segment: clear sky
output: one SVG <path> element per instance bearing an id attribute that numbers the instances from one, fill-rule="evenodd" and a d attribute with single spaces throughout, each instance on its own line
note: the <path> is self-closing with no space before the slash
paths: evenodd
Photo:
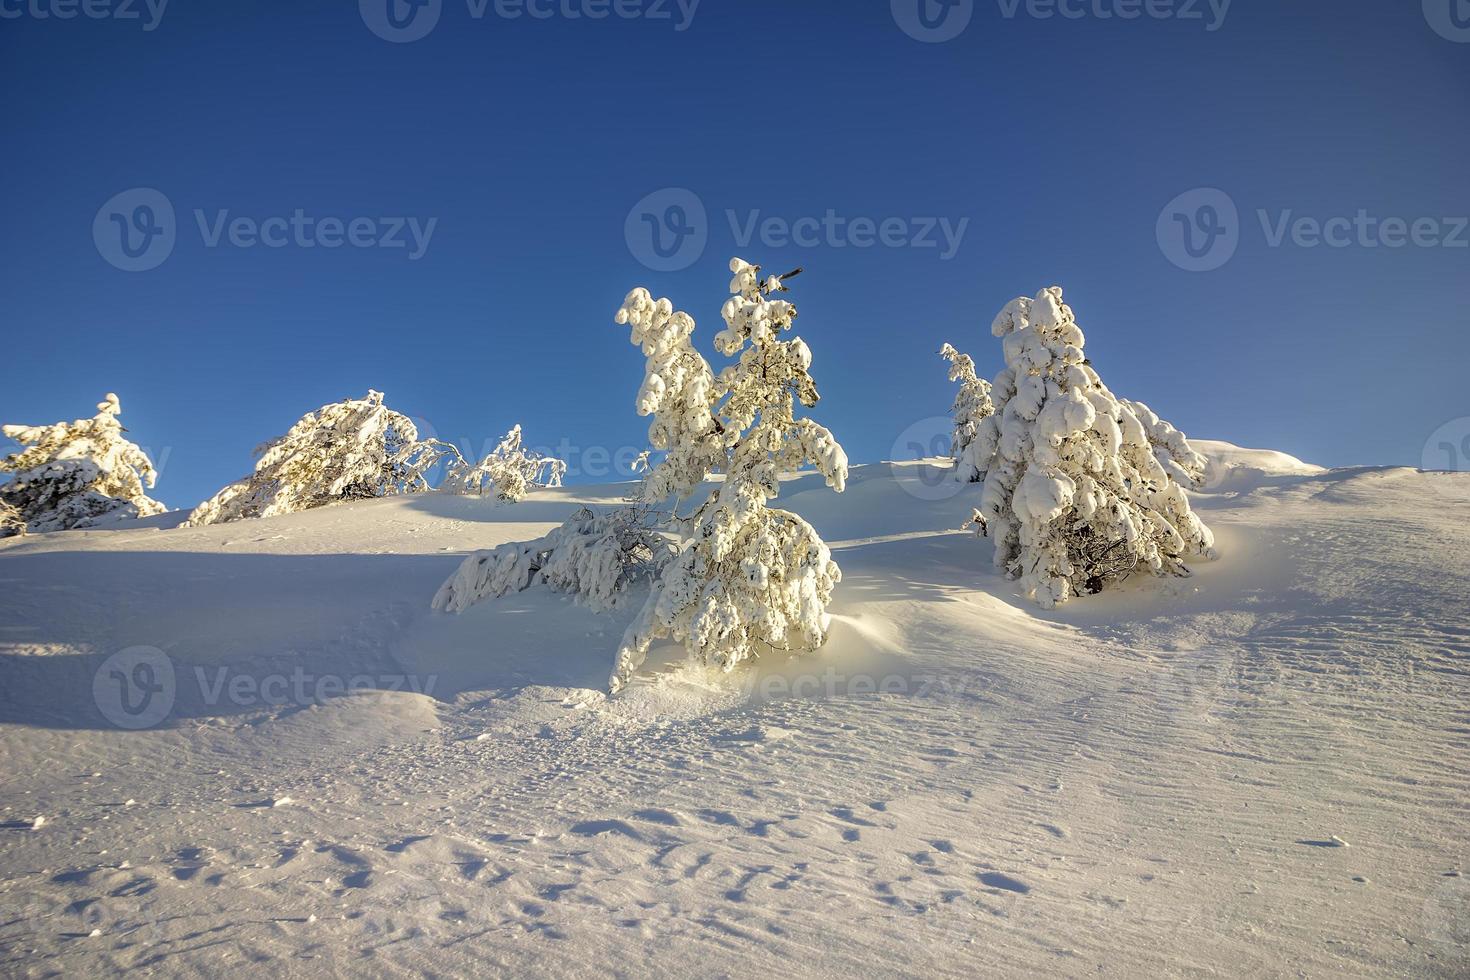
<path id="1" fill-rule="evenodd" d="M 0 421 L 37 423 L 88 415 L 106 390 L 119 393 L 130 433 L 163 464 L 157 497 L 184 508 L 249 470 L 251 449 L 314 407 L 375 388 L 442 437 L 479 449 L 519 421 L 534 445 L 568 444 L 581 480 L 607 473 L 599 453 L 645 444 L 645 425 L 632 411 L 643 360 L 611 318 L 628 288 L 642 284 L 693 313 L 710 360 L 732 255 L 805 274 L 792 285 L 824 401 L 812 414 L 835 432 L 855 461 L 883 460 L 911 424 L 945 413 L 954 394 L 936 350 L 947 340 L 972 354 L 987 377 L 1003 365 L 989 322 L 1011 296 L 1063 284 L 1103 378 L 1118 395 L 1144 400 L 1191 435 L 1284 450 L 1321 464 L 1419 463 L 1426 438 L 1448 420 L 1470 415 L 1470 230 L 1470 8 L 1456 0 L 1096 0 L 826 0 L 549 0 L 389 0 L 235 3 L 144 0 L 0 0 L 0 113 L 6 145 L 0 259 L 5 355 Z"/>

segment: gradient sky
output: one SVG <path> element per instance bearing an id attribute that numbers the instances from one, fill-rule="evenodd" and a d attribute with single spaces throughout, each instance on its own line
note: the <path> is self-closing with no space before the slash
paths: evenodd
<path id="1" fill-rule="evenodd" d="M 643 16 L 591 18 L 599 0 L 534 0 L 542 17 L 497 15 L 496 0 L 441 0 L 437 22 L 420 40 L 390 43 L 385 1 L 217 3 L 102 0 L 67 20 L 68 0 L 0 0 L 0 112 L 7 145 L 0 255 L 6 359 L 0 421 L 37 423 L 88 415 L 104 391 L 119 392 L 128 429 L 163 465 L 156 497 L 186 508 L 249 470 L 251 448 L 323 403 L 381 388 L 392 406 L 477 451 L 517 421 L 533 444 L 569 443 L 583 480 L 606 472 L 585 447 L 642 447 L 647 427 L 632 411 L 643 360 L 611 318 L 627 289 L 642 284 L 693 313 L 710 360 L 732 255 L 805 274 L 792 285 L 824 401 L 812 414 L 835 432 L 856 462 L 887 458 L 910 425 L 945 413 L 954 394 L 935 351 L 947 340 L 972 353 L 987 377 L 1003 365 L 989 322 L 1011 296 L 1063 284 L 1103 378 L 1118 395 L 1144 400 L 1191 435 L 1283 450 L 1321 464 L 1419 463 L 1426 438 L 1446 421 L 1470 415 L 1470 230 L 1470 13 L 1464 0 L 1235 0 L 1222 21 L 1205 0 L 1154 3 L 1197 16 L 1104 18 L 1129 0 L 1070 0 L 1071 17 L 1037 17 L 1051 7 L 984 0 L 926 8 L 943 41 L 923 43 L 914 0 L 828 2 L 701 0 L 690 19 L 674 0 L 618 0 Z M 362 241 L 409 217 L 436 224 L 420 258 L 408 247 L 210 245 L 197 220 L 290 218 L 298 209 L 308 218 L 364 219 Z M 1401 247 L 1311 244 L 1311 236 L 1273 246 L 1257 212 L 1275 227 L 1284 217 L 1434 220 Z M 176 212 L 173 249 L 155 269 L 128 272 L 110 263 L 138 199 L 133 188 L 157 189 Z M 650 223 L 674 221 L 666 188 L 688 188 L 707 216 L 673 271 L 648 269 Z M 843 233 L 735 242 L 750 218 L 822 219 L 832 211 Z M 1191 272 L 1179 238 L 1190 221 L 1197 237 L 1218 224 L 1239 247 L 1218 269 Z M 937 219 L 966 224 L 954 255 L 910 240 Z M 853 219 L 891 222 L 889 240 L 858 248 L 848 234 Z M 1198 187 L 1223 190 L 1240 216 L 1203 212 Z"/>

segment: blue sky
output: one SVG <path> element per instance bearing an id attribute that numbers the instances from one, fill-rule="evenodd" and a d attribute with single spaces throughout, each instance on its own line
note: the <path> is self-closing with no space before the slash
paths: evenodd
<path id="1" fill-rule="evenodd" d="M 597 452 L 644 445 L 645 424 L 632 411 L 643 360 L 611 318 L 628 288 L 642 284 L 693 313 L 709 358 L 733 253 L 775 269 L 806 268 L 793 290 L 824 402 L 814 411 L 859 462 L 888 458 L 904 430 L 946 411 L 953 393 L 936 350 L 947 340 L 972 353 L 985 376 L 1003 366 L 990 319 L 1011 296 L 1063 284 L 1103 378 L 1119 395 L 1144 400 L 1191 435 L 1281 449 L 1324 464 L 1419 463 L 1426 439 L 1446 421 L 1470 415 L 1470 230 L 1470 12 L 1465 1 L 1219 0 L 967 0 L 943 8 L 934 0 L 823 2 L 616 0 L 432 0 L 420 10 L 388 1 L 236 4 L 102 0 L 0 0 L 0 116 L 7 139 L 0 258 L 7 360 L 0 421 L 41 423 L 88 414 L 104 391 L 118 391 L 132 436 L 161 459 L 160 500 L 186 508 L 251 467 L 250 449 L 317 405 L 380 388 L 393 407 L 478 450 L 518 421 L 533 444 L 570 446 L 582 480 L 607 472 Z"/>

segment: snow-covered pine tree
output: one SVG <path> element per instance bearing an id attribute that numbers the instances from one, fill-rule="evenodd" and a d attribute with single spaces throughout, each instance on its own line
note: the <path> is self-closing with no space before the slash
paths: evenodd
<path id="1" fill-rule="evenodd" d="M 974 442 L 978 452 L 991 451 L 979 512 L 995 540 L 995 565 L 1019 580 L 1025 593 L 1047 608 L 1078 594 L 1092 594 L 1141 567 L 1157 574 L 1187 574 L 1186 558 L 1213 557 L 1213 535 L 1192 511 L 1175 469 L 1187 477 L 1194 466 L 1186 441 L 1174 439 L 1151 412 L 1145 424 L 1134 405 L 1117 399 L 1104 385 L 1083 353 L 1084 337 L 1058 287 L 1050 287 L 1032 299 L 1016 298 L 996 318 L 991 331 L 1002 339 L 1006 365 L 993 386 L 998 412 L 982 424 Z M 1155 441 L 1173 465 L 1165 466 L 1155 451 Z"/>
<path id="2" fill-rule="evenodd" d="M 23 535 L 27 532 L 26 525 L 19 510 L 14 506 L 0 497 L 0 537 Z"/>
<path id="3" fill-rule="evenodd" d="M 978 482 L 983 480 L 989 454 L 984 458 L 977 458 L 980 447 L 976 445 L 977 434 L 983 421 L 994 414 L 990 383 L 978 377 L 972 357 L 945 343 L 939 354 L 950 363 L 949 380 L 961 384 L 952 406 L 953 430 L 951 453 L 956 465 L 955 478 L 962 482 Z"/>
<path id="4" fill-rule="evenodd" d="M 441 487 L 445 492 L 468 495 L 482 495 L 491 490 L 498 499 L 513 502 L 520 500 L 533 489 L 560 486 L 567 469 L 566 461 L 523 448 L 521 427 L 517 423 L 492 451 L 476 464 L 470 464 L 461 458 L 448 469 Z"/>
<path id="5" fill-rule="evenodd" d="M 167 508 L 145 494 L 156 482 L 156 472 L 146 452 L 123 436 L 125 431 L 118 418 L 121 406 L 116 395 L 109 392 L 98 406 L 97 416 L 45 426 L 5 425 L 3 433 L 24 448 L 0 461 L 0 471 L 15 474 L 0 490 L 0 500 L 12 507 L 20 524 L 9 523 L 10 531 L 0 528 L 0 533 L 36 532 L 93 527 L 119 519 L 162 514 Z"/>
<path id="6" fill-rule="evenodd" d="M 766 506 L 779 492 L 779 474 L 811 463 L 835 491 L 844 490 L 848 467 L 846 455 L 829 431 L 810 419 L 794 417 L 795 401 L 812 408 L 819 396 L 809 372 L 811 352 L 801 339 L 780 340 L 798 314 L 794 305 L 771 296 L 787 289 L 777 275 L 761 280 L 759 267 L 737 258 L 730 263 L 732 296 L 721 310 L 726 327 L 716 337 L 717 350 L 738 360 L 719 374 L 715 394 L 722 398 L 709 427 L 701 414 L 705 404 L 693 398 L 677 432 L 691 441 L 673 443 L 671 457 L 692 444 L 696 450 L 679 458 L 701 460 L 713 435 L 723 446 L 725 478 L 683 524 L 679 552 L 663 568 L 638 616 L 624 634 L 609 685 L 614 693 L 628 683 L 654 641 L 667 636 L 682 641 L 692 662 L 728 670 L 742 661 L 773 651 L 795 654 L 818 649 L 826 640 L 830 617 L 825 611 L 841 572 L 817 532 L 798 515 Z M 618 314 L 618 322 L 633 322 L 635 344 L 651 309 L 646 291 L 634 290 Z M 675 490 L 697 487 L 697 462 L 669 481 Z M 654 323 L 672 306 L 662 299 L 652 306 Z M 650 354 L 649 378 L 659 374 Z"/>
<path id="7" fill-rule="evenodd" d="M 446 457 L 460 458 L 455 448 L 433 439 L 421 441 L 411 419 L 384 406 L 382 393 L 371 389 L 366 397 L 330 404 L 304 416 L 284 435 L 255 449 L 256 467 L 251 475 L 226 487 L 192 511 L 186 527 L 292 513 L 341 501 L 419 492 L 429 489 L 425 473 Z"/>

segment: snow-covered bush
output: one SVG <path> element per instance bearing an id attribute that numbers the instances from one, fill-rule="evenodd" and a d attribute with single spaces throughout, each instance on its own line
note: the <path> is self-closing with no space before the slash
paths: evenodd
<path id="1" fill-rule="evenodd" d="M 978 482 L 984 478 L 984 467 L 989 460 L 977 458 L 976 437 L 982 421 L 994 414 L 990 383 L 977 376 L 973 359 L 946 343 L 939 353 L 950 363 L 949 380 L 960 384 L 960 389 L 955 398 L 951 411 L 954 422 L 951 453 L 956 465 L 956 478 L 962 482 Z"/>
<path id="2" fill-rule="evenodd" d="M 477 464 L 470 464 L 461 457 L 447 471 L 441 489 L 447 492 L 468 495 L 484 495 L 488 490 L 501 500 L 514 502 L 520 500 L 534 488 L 559 487 L 567 469 L 566 461 L 523 448 L 521 428 L 517 423 L 488 455 Z"/>
<path id="3" fill-rule="evenodd" d="M 1156 574 L 1187 574 L 1186 558 L 1213 557 L 1213 534 L 1193 513 L 1178 475 L 1191 483 L 1203 466 L 1181 435 L 1144 408 L 1116 398 L 1101 381 L 1083 353 L 1084 337 L 1057 286 L 1029 298 L 1014 299 L 995 319 L 992 330 L 1002 340 L 1007 368 L 995 379 L 996 413 L 979 425 L 973 445 L 986 473 L 979 518 L 995 542 L 995 562 L 1046 608 L 1079 594 L 1091 594 L 1142 567 Z"/>
<path id="4" fill-rule="evenodd" d="M 836 492 L 844 489 L 848 466 L 846 455 L 828 430 L 809 419 L 794 417 L 795 401 L 812 408 L 819 398 L 810 374 L 811 352 L 801 339 L 779 340 L 798 314 L 792 303 L 770 297 L 786 289 L 778 276 L 761 279 L 759 267 L 737 258 L 731 261 L 731 297 L 721 310 L 726 327 L 716 337 L 717 350 L 738 360 L 719 374 L 716 391 L 723 399 L 713 414 L 713 431 L 723 445 L 725 478 L 681 526 L 680 549 L 654 583 L 644 606 L 623 636 L 609 685 L 615 693 L 629 681 L 654 641 L 666 636 L 682 641 L 692 662 L 728 670 L 744 660 L 775 651 L 796 654 L 817 649 L 825 642 L 830 619 L 825 610 L 841 574 L 820 536 L 802 517 L 766 506 L 779 492 L 779 474 L 813 464 Z M 638 311 L 647 310 L 647 291 L 634 290 L 618 315 L 619 322 L 635 322 L 634 341 L 638 342 Z M 701 447 L 709 436 L 693 411 L 683 430 Z M 680 487 L 697 487 L 693 468 L 680 473 Z M 672 308 L 664 299 L 654 309 Z"/>
<path id="5" fill-rule="evenodd" d="M 648 509 L 629 506 L 598 515 L 585 507 L 544 537 L 528 542 L 512 542 L 471 555 L 439 590 L 433 601 L 433 609 L 458 613 L 482 599 L 500 597 L 540 583 L 575 596 L 596 611 L 614 608 L 632 583 L 652 578 L 672 553 L 672 544 L 649 519 Z"/>
<path id="6" fill-rule="evenodd" d="M 24 448 L 0 461 L 0 471 L 15 474 L 0 490 L 0 502 L 9 506 L 8 519 L 0 522 L 0 535 L 92 527 L 119 519 L 162 514 L 167 508 L 145 494 L 156 482 L 156 471 L 145 452 L 123 436 L 124 429 L 118 419 L 120 404 L 116 394 L 108 393 L 99 405 L 96 417 L 44 426 L 5 425 L 2 432 Z"/>
<path id="7" fill-rule="evenodd" d="M 370 390 L 366 397 L 330 404 L 304 416 L 284 435 L 255 449 L 258 460 L 252 475 L 226 487 L 192 511 L 186 527 L 292 513 L 341 501 L 419 492 L 429 489 L 425 473 L 447 457 L 460 458 L 456 449 L 434 439 L 419 441 L 417 429 L 409 418 L 384 406 L 382 393 Z"/>

